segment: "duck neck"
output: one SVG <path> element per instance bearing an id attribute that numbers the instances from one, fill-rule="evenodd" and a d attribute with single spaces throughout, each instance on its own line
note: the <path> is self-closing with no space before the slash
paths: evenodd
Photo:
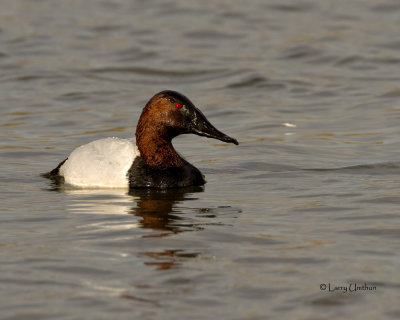
<path id="1" fill-rule="evenodd" d="M 155 168 L 162 169 L 173 167 L 181 167 L 185 164 L 185 160 L 176 152 L 171 142 L 171 139 L 167 139 L 163 138 L 157 131 L 153 130 L 136 130 L 136 140 L 137 146 L 143 159 L 149 167 Z"/>

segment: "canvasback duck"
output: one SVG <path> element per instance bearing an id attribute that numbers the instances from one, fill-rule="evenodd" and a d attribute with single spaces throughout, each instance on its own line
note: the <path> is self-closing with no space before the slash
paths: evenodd
<path id="1" fill-rule="evenodd" d="M 79 147 L 72 152 L 69 157 L 62 162 L 45 176 L 53 179 L 62 180 L 67 184 L 79 187 L 138 188 L 156 188 L 161 189 L 202 185 L 206 182 L 200 171 L 180 156 L 173 147 L 171 140 L 178 135 L 192 133 L 197 135 L 220 140 L 229 143 L 238 144 L 237 140 L 230 137 L 215 128 L 187 97 L 175 91 L 167 90 L 159 93 L 152 97 L 144 108 L 138 122 L 136 130 L 136 145 L 132 140 L 115 138 L 107 138 L 94 141 Z"/>

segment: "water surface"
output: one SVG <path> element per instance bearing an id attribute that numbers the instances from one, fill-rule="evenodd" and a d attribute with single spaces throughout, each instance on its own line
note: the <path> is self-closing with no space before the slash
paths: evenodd
<path id="1" fill-rule="evenodd" d="M 0 304 L 2 319 L 83 319 L 155 319 L 331 319 L 341 317 L 356 319 L 398 319 L 400 312 L 399 239 L 400 121 L 400 43 L 399 39 L 400 7 L 396 1 L 252 1 L 243 3 L 220 0 L 195 2 L 179 1 L 19 1 L 3 0 L 0 5 L 0 132 L 1 136 L 0 205 Z M 39 175 L 57 166 L 76 146 L 108 136 L 132 137 L 143 105 L 154 93 L 166 89 L 175 89 L 190 97 L 216 127 L 239 140 L 239 147 L 195 136 L 175 138 L 174 147 L 205 174 L 208 182 L 203 188 L 162 191 L 80 190 L 54 185 Z M 356 283 L 373 289 L 342 292 Z"/>

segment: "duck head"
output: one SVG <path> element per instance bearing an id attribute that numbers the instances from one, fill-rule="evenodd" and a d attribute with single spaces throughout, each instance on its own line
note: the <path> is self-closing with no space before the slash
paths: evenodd
<path id="1" fill-rule="evenodd" d="M 165 90 L 152 97 L 144 108 L 138 123 L 136 134 L 137 138 L 146 131 L 154 131 L 160 139 L 164 139 L 170 141 L 175 137 L 181 134 L 187 134 L 192 133 L 201 136 L 217 139 L 221 141 L 238 145 L 238 141 L 221 132 L 211 124 L 200 110 L 196 108 L 192 102 L 184 95 L 172 90 Z"/>

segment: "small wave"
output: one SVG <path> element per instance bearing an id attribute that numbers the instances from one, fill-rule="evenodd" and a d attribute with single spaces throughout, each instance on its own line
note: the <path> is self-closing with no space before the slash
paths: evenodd
<path id="1" fill-rule="evenodd" d="M 154 85 L 155 83 L 159 84 L 168 81 L 168 83 L 174 83 L 178 82 L 191 83 L 203 82 L 218 79 L 224 79 L 238 73 L 238 71 L 226 69 L 190 70 L 182 70 L 162 69 L 142 67 L 106 67 L 102 68 L 98 68 L 86 70 L 82 70 L 82 73 L 87 77 L 110 81 L 126 82 L 133 83 L 150 84 Z"/>
<path id="2" fill-rule="evenodd" d="M 288 49 L 284 51 L 281 57 L 281 59 L 285 59 L 292 60 L 297 59 L 312 58 L 319 57 L 322 55 L 322 51 L 306 45 L 298 45 L 300 46 L 295 46 Z"/>
<path id="3" fill-rule="evenodd" d="M 247 77 L 240 81 L 232 83 L 228 85 L 227 84 L 227 88 L 234 88 L 251 87 L 264 88 L 268 88 L 277 90 L 286 88 L 286 85 L 283 83 L 275 81 L 271 81 L 264 77 L 260 76 L 249 76 L 251 77 Z"/>
<path id="4" fill-rule="evenodd" d="M 325 172 L 335 172 L 339 173 L 358 174 L 383 175 L 381 174 L 400 174 L 400 162 L 396 162 L 392 163 L 388 163 L 366 164 L 350 166 L 335 168 L 323 168 L 309 169 L 305 169 L 306 171 Z"/>
<path id="5" fill-rule="evenodd" d="M 385 93 L 379 97 L 386 98 L 399 98 L 400 96 L 400 88 L 395 88 L 397 89 L 394 89 Z"/>
<path id="6" fill-rule="evenodd" d="M 268 5 L 268 8 L 272 10 L 280 11 L 285 12 L 300 12 L 309 11 L 314 7 L 313 4 L 304 2 L 296 2 L 298 3 L 294 3 L 288 4 L 290 3 L 282 4 L 283 3 L 280 4 Z"/>
<path id="7" fill-rule="evenodd" d="M 110 96 L 116 93 L 113 91 L 101 91 L 85 92 L 76 91 L 72 92 L 64 93 L 55 98 L 55 100 L 62 101 L 72 101 L 89 100 L 97 98 L 99 98 L 99 96 Z"/>
<path id="8" fill-rule="evenodd" d="M 142 67 L 106 67 L 102 68 L 98 68 L 89 70 L 89 72 L 96 73 L 104 74 L 115 73 L 131 73 L 143 75 L 157 76 L 176 77 L 189 77 L 201 75 L 217 74 L 226 71 L 225 69 L 201 70 L 190 70 L 188 71 L 176 70 L 158 69 Z"/>
<path id="9" fill-rule="evenodd" d="M 201 30 L 199 31 L 186 32 L 184 35 L 187 37 L 197 39 L 205 39 L 208 41 L 215 39 L 213 40 L 219 40 L 234 39 L 243 38 L 244 36 L 245 35 L 237 34 L 232 34 L 221 32 L 220 32 L 213 30 Z"/>

